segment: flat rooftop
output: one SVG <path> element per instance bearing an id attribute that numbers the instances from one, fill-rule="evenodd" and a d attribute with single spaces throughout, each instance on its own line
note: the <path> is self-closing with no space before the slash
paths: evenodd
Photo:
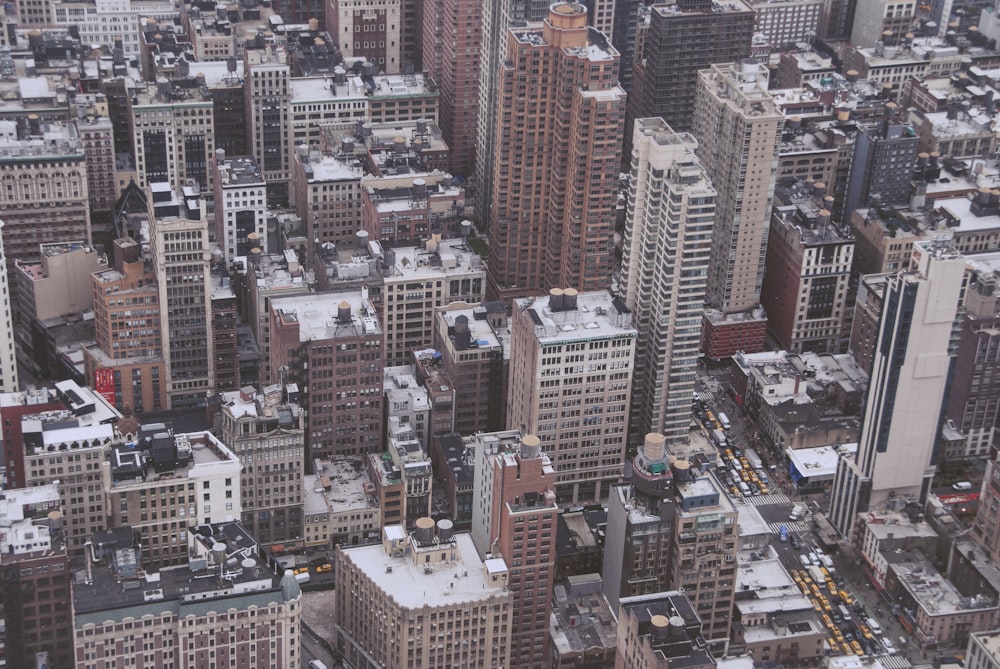
<path id="1" fill-rule="evenodd" d="M 479 557 L 470 534 L 457 532 L 454 536 L 454 560 L 415 564 L 413 556 L 390 557 L 382 544 L 344 549 L 343 556 L 381 589 L 402 608 L 415 609 L 427 606 L 445 606 L 490 600 L 503 590 L 495 589 L 487 578 L 484 563 Z"/>
<path id="2" fill-rule="evenodd" d="M 379 508 L 379 503 L 361 457 L 343 456 L 334 456 L 327 460 L 316 461 L 314 469 L 317 474 L 304 476 L 303 486 L 304 514 L 309 515 L 328 513 L 340 513 Z"/>
<path id="3" fill-rule="evenodd" d="M 606 649 L 613 652 L 616 644 L 617 622 L 610 610 L 607 601 L 599 591 L 591 594 L 582 594 L 575 597 L 567 591 L 567 587 L 561 584 L 555 586 L 553 607 L 550 625 L 550 635 L 553 643 L 561 654 L 581 651 L 594 648 Z"/>
<path id="4" fill-rule="evenodd" d="M 536 337 L 541 345 L 604 337 L 637 337 L 637 331 L 631 326 L 631 314 L 619 299 L 604 291 L 578 293 L 575 308 L 566 309 L 562 308 L 554 309 L 551 295 L 516 300 L 514 308 L 524 310 L 533 321 Z"/>
<path id="5" fill-rule="evenodd" d="M 375 310 L 367 298 L 363 297 L 360 290 L 355 291 L 312 294 L 276 299 L 271 302 L 272 312 L 278 314 L 280 319 L 286 324 L 297 322 L 299 326 L 299 341 L 304 342 L 317 340 L 382 335 L 382 329 Z M 339 305 L 345 302 L 350 312 L 349 319 L 341 321 L 339 315 Z"/>

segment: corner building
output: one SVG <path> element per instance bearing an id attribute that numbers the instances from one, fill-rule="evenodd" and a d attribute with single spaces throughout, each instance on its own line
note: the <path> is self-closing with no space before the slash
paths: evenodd
<path id="1" fill-rule="evenodd" d="M 497 141 L 491 193 L 480 193 L 477 197 L 491 197 L 489 224 L 491 289 L 498 296 L 516 296 L 564 285 L 583 291 L 603 289 L 610 285 L 615 208 L 624 121 L 625 93 L 617 83 L 619 55 L 603 34 L 587 26 L 587 9 L 578 3 L 555 3 L 540 28 L 512 29 L 507 33 L 507 60 L 501 64 L 496 129 Z"/>

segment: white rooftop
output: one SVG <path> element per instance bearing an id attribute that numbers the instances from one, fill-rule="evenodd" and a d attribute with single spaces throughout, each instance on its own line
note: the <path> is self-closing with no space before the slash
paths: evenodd
<path id="1" fill-rule="evenodd" d="M 836 472 L 839 455 L 838 449 L 847 448 L 849 452 L 856 452 L 858 444 L 846 444 L 838 446 L 823 446 L 816 448 L 794 449 L 786 449 L 786 453 L 794 466 L 804 476 L 811 477 L 832 477 Z"/>
<path id="2" fill-rule="evenodd" d="M 362 295 L 361 290 L 331 293 L 311 294 L 272 300 L 272 311 L 283 313 L 285 319 L 297 319 L 300 328 L 299 335 L 300 342 L 326 339 L 351 338 L 366 335 L 381 335 L 382 331 L 375 310 L 367 298 Z M 347 323 L 339 323 L 338 318 L 338 305 L 342 302 L 346 302 L 350 308 L 351 321 Z"/>
<path id="3" fill-rule="evenodd" d="M 528 311 L 535 324 L 535 334 L 538 340 L 542 344 L 617 336 L 637 336 L 637 332 L 631 325 L 631 314 L 621 314 L 614 305 L 612 296 L 607 291 L 591 291 L 577 294 L 577 307 L 573 309 L 552 310 L 549 295 L 533 298 L 516 299 L 516 308 Z"/>

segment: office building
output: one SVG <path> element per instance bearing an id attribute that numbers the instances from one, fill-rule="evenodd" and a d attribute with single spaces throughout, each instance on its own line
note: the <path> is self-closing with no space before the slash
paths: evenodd
<path id="1" fill-rule="evenodd" d="M 957 345 L 954 373 L 947 398 L 946 415 L 948 427 L 953 427 L 961 436 L 961 448 L 953 452 L 945 453 L 949 460 L 987 457 L 996 441 L 1000 411 L 1000 379 L 995 371 L 1000 365 L 1000 303 L 998 296 L 996 273 L 1000 256 L 995 253 L 967 257 L 972 270 L 968 289 L 966 293 L 959 337 Z"/>
<path id="2" fill-rule="evenodd" d="M 482 38 L 478 55 L 480 62 L 480 76 L 475 150 L 475 185 L 476 219 L 483 224 L 490 220 L 491 195 L 494 189 L 494 175 L 493 170 L 498 144 L 496 119 L 501 97 L 498 85 L 501 65 L 508 57 L 508 29 L 512 27 L 522 27 L 529 23 L 541 22 L 548 15 L 550 3 L 537 0 L 491 0 L 482 4 L 481 32 Z"/>
<path id="3" fill-rule="evenodd" d="M 472 224 L 464 220 L 465 204 L 465 188 L 455 183 L 452 175 L 441 172 L 421 173 L 419 165 L 410 175 L 365 177 L 361 181 L 361 228 L 367 231 L 370 239 L 379 241 L 388 246 L 413 245 L 434 234 L 456 237 L 463 233 L 468 235 Z M 390 170 L 399 172 L 400 158 L 398 153 L 391 160 L 396 169 Z"/>
<path id="4" fill-rule="evenodd" d="M 0 500 L 0 603 L 4 607 L 5 628 L 7 639 L 4 658 L 7 666 L 20 668 L 39 665 L 72 666 L 72 643 L 63 632 L 71 621 L 71 607 L 69 561 L 60 527 L 60 495 L 56 483 L 34 487 L 6 490 Z"/>
<path id="5" fill-rule="evenodd" d="M 470 3 L 457 0 L 428 0 L 423 3 L 422 42 L 422 68 L 437 82 L 440 92 L 440 123 L 444 139 L 451 150 L 449 168 L 450 173 L 468 178 L 474 174 L 476 160 L 476 137 L 479 107 L 481 71 L 480 62 L 484 55 L 480 52 L 484 34 L 483 18 L 484 8 L 481 3 Z"/>
<path id="6" fill-rule="evenodd" d="M 692 131 L 696 113 L 700 115 L 695 102 L 700 71 L 717 63 L 740 62 L 749 56 L 755 18 L 753 9 L 742 0 L 726 0 L 722 3 L 705 0 L 683 0 L 673 4 L 653 4 L 649 10 L 649 25 L 634 55 L 632 85 L 629 96 L 628 115 L 630 123 L 639 118 L 661 117 L 677 132 Z"/>
<path id="7" fill-rule="evenodd" d="M 418 383 L 414 367 L 410 365 L 384 367 L 384 385 L 387 423 L 391 433 L 398 433 L 402 435 L 403 431 L 410 431 L 406 438 L 414 438 L 424 452 L 428 452 L 430 417 L 431 407 L 427 388 Z"/>
<path id="8" fill-rule="evenodd" d="M 347 456 L 335 456 L 327 460 L 315 460 L 313 464 L 314 474 L 303 476 L 303 515 L 305 531 L 303 538 L 305 547 L 352 546 L 377 543 L 381 535 L 382 522 L 381 507 L 365 464 L 367 457 Z"/>
<path id="9" fill-rule="evenodd" d="M 614 662 L 617 620 L 606 600 L 600 593 L 600 576 L 591 572 L 579 576 L 569 576 L 564 584 L 556 584 L 553 595 L 554 601 L 550 630 L 553 658 L 550 669 L 572 669 L 586 667 L 612 667 Z"/>
<path id="10" fill-rule="evenodd" d="M 132 413 L 169 408 L 168 381 L 161 334 L 160 294 L 153 267 L 147 265 L 141 254 L 141 244 L 130 238 L 119 238 L 113 243 L 111 267 L 93 273 L 89 279 L 94 301 L 95 345 L 84 347 L 85 376 L 94 389 L 120 410 Z"/>
<path id="11" fill-rule="evenodd" d="M 383 446 L 383 358 L 384 332 L 365 290 L 354 290 L 271 300 L 269 365 L 271 377 L 295 384 L 301 389 L 300 404 L 307 412 L 307 461 L 338 455 L 359 455 L 380 451 Z"/>
<path id="12" fill-rule="evenodd" d="M 649 432 L 662 432 L 672 441 L 688 439 L 691 403 L 701 339 L 701 314 L 704 303 L 705 285 L 716 206 L 716 193 L 695 155 L 697 143 L 690 134 L 676 134 L 662 119 L 636 119 L 632 148 L 632 164 L 621 273 L 617 283 L 638 332 L 629 431 L 633 439 Z"/>
<path id="13" fill-rule="evenodd" d="M 241 348 L 237 331 L 238 320 L 236 295 L 232 285 L 227 266 L 217 259 L 217 248 L 210 266 L 210 303 L 212 341 L 211 346 L 215 357 L 214 368 L 215 390 L 219 392 L 234 391 L 241 386 L 241 365 L 240 354 Z"/>
<path id="14" fill-rule="evenodd" d="M 303 474 L 305 455 L 304 432 L 305 415 L 288 389 L 277 385 L 268 387 L 260 394 L 251 386 L 222 394 L 220 441 L 241 461 L 240 486 L 243 524 L 259 542 L 265 545 L 302 543 L 303 539 Z"/>
<path id="15" fill-rule="evenodd" d="M 895 103 L 888 103 L 886 107 L 886 118 L 876 125 L 863 128 L 856 136 L 855 147 L 844 204 L 845 216 L 850 216 L 855 209 L 873 206 L 877 208 L 879 204 L 900 205 L 908 202 L 911 194 L 910 184 L 919 146 L 919 139 L 910 124 L 891 118 Z"/>
<path id="16" fill-rule="evenodd" d="M 461 390 L 455 393 L 453 431 L 463 435 L 473 434 L 480 431 L 493 432 L 504 428 L 506 424 L 506 402 L 508 383 L 510 334 L 506 309 L 502 303 L 492 302 L 473 306 L 460 301 L 436 310 L 431 364 L 440 364 L 449 379 Z"/>
<path id="17" fill-rule="evenodd" d="M 0 392 L 15 392 L 18 388 L 17 352 L 15 347 L 14 322 L 11 305 L 12 304 L 10 286 L 8 282 L 8 273 L 4 271 L 0 281 L 0 297 L 3 301 L 4 305 L 0 314 L 4 324 L 0 329 Z M 6 268 L 6 258 L 4 248 L 4 234 L 0 239 L 0 272 Z M 0 219 L 0 233 L 3 229 L 6 223 Z"/>
<path id="18" fill-rule="evenodd" d="M 166 375 L 165 383 L 171 409 L 205 406 L 208 394 L 215 390 L 215 356 L 212 324 L 210 258 L 208 235 L 209 224 L 196 187 L 185 186 L 180 198 L 169 183 L 156 183 L 149 186 L 149 254 L 154 267 L 159 295 L 159 332 L 170 335 L 162 347 Z"/>
<path id="19" fill-rule="evenodd" d="M 176 17 L 178 13 L 175 4 L 158 0 L 145 0 L 140 3 L 133 3 L 126 0 L 92 0 L 85 2 L 56 0 L 50 5 L 51 17 L 44 21 L 45 25 L 74 26 L 78 31 L 82 44 L 102 46 L 111 52 L 118 44 L 126 58 L 132 58 L 140 54 L 140 18 L 165 19 Z"/>
<path id="20" fill-rule="evenodd" d="M 966 288 L 966 259 L 950 248 L 946 239 L 915 244 L 910 269 L 889 277 L 885 289 L 878 336 L 875 346 L 868 394 L 863 416 L 859 447 L 855 459 L 841 458 L 835 479 L 829 516 L 832 524 L 843 537 L 850 537 L 855 524 L 856 514 L 881 507 L 893 499 L 925 501 L 938 463 L 937 440 L 940 430 L 945 393 L 950 378 L 958 323 L 956 319 Z"/>
<path id="21" fill-rule="evenodd" d="M 548 628 L 552 606 L 551 596 L 555 567 L 555 542 L 558 510 L 554 489 L 554 472 L 548 456 L 541 452 L 539 439 L 533 435 L 523 435 L 513 432 L 478 434 L 476 442 L 469 445 L 475 452 L 472 535 L 478 553 L 485 558 L 501 558 L 509 567 L 507 586 L 511 594 L 510 666 L 534 669 L 546 666 L 550 658 Z"/>
<path id="22" fill-rule="evenodd" d="M 336 247 L 346 248 L 345 244 L 354 244 L 356 232 L 361 228 L 361 180 L 364 174 L 361 163 L 356 159 L 352 148 L 338 146 L 333 150 L 328 152 L 302 147 L 296 149 L 293 168 L 294 172 L 291 197 L 297 214 L 301 217 L 304 223 L 310 259 L 315 258 L 324 244 L 332 244 Z"/>
<path id="23" fill-rule="evenodd" d="M 287 53 L 283 47 L 277 46 L 272 48 L 244 49 L 244 89 L 250 153 L 254 158 L 266 184 L 269 202 L 287 203 L 289 182 L 292 175 L 292 138 L 289 128 L 291 121 L 290 103 L 291 99 L 290 70 Z"/>
<path id="24" fill-rule="evenodd" d="M 410 535 L 399 524 L 383 527 L 381 544 L 337 549 L 333 560 L 336 579 L 336 637 L 332 644 L 351 666 L 367 669 L 405 666 L 410 662 L 424 666 L 464 666 L 486 669 L 523 665 L 511 665 L 512 623 L 517 614 L 514 596 L 508 586 L 511 571 L 501 557 L 480 558 L 469 534 L 453 534 L 448 520 L 424 519 Z"/>
<path id="25" fill-rule="evenodd" d="M 631 314 L 622 301 L 605 292 L 578 293 L 572 289 L 553 289 L 547 296 L 517 300 L 514 305 L 511 338 L 510 386 L 507 415 L 508 427 L 537 435 L 553 462 L 556 472 L 555 490 L 560 504 L 606 500 L 612 485 L 620 481 L 628 440 L 627 434 L 637 332 L 631 324 Z"/>
<path id="26" fill-rule="evenodd" d="M 750 3 L 755 12 L 755 34 L 763 35 L 770 47 L 782 50 L 788 49 L 802 43 L 810 44 L 816 36 L 825 33 L 826 3 L 821 0 L 774 0 L 772 1 L 754 1 Z"/>
<path id="27" fill-rule="evenodd" d="M 585 291 L 605 289 L 610 285 L 613 233 L 624 114 L 624 92 L 617 84 L 618 55 L 604 36 L 587 26 L 587 10 L 582 4 L 556 2 L 541 27 L 508 30 L 505 36 L 509 61 L 503 64 L 497 82 L 501 92 L 497 106 L 496 154 L 493 163 L 492 191 L 476 195 L 489 198 L 490 279 L 493 296 L 515 296 L 536 293 L 559 285 Z M 540 80 L 534 69 L 551 73 L 551 84 L 544 74 Z"/>
<path id="28" fill-rule="evenodd" d="M 712 250 L 707 281 L 707 302 L 714 310 L 732 314 L 750 311 L 759 305 L 768 231 L 777 167 L 778 146 L 784 119 L 767 90 L 768 72 L 764 65 L 748 60 L 739 63 L 716 65 L 699 73 L 695 101 L 694 135 L 698 141 L 698 157 L 718 193 Z M 746 137 L 744 142 L 733 142 L 732 137 Z"/>
<path id="29" fill-rule="evenodd" d="M 848 286 L 853 260 L 854 243 L 850 230 L 833 222 L 830 208 L 834 198 L 825 195 L 824 184 L 814 183 L 810 193 L 807 185 L 798 181 L 778 189 L 767 242 L 766 269 L 760 298 L 768 317 L 768 329 L 781 348 L 793 352 L 839 353 L 847 349 L 844 327 L 847 311 Z"/>
<path id="30" fill-rule="evenodd" d="M 78 112 L 76 123 L 82 146 L 86 155 L 88 190 L 91 214 L 109 214 L 119 195 L 117 183 L 114 149 L 113 126 L 108 114 L 108 107 L 105 96 L 99 94 L 93 95 L 93 105 L 80 94 L 77 94 Z"/>
<path id="31" fill-rule="evenodd" d="M 254 245 L 264 253 L 268 252 L 266 185 L 255 161 L 249 157 L 227 157 L 224 149 L 216 149 L 214 157 L 214 234 L 225 261 L 230 264 L 236 257 L 249 255 Z"/>
<path id="32" fill-rule="evenodd" d="M 175 433 L 171 425 L 160 423 L 139 426 L 135 441 L 110 447 L 102 467 L 102 480 L 107 500 L 109 527 L 130 527 L 140 538 L 142 564 L 164 566 L 183 564 L 187 561 L 187 528 L 200 523 L 222 522 L 241 515 L 240 461 L 226 446 L 209 432 L 191 433 Z"/>
<path id="33" fill-rule="evenodd" d="M 850 35 L 850 42 L 859 47 L 871 48 L 880 42 L 891 46 L 905 39 L 908 33 L 912 33 L 917 16 L 917 4 L 911 0 L 854 0 L 854 20 Z M 942 19 L 946 24 L 950 17 L 946 16 Z"/>
<path id="34" fill-rule="evenodd" d="M 694 669 L 713 669 L 718 665 L 705 646 L 705 641 L 702 635 L 702 623 L 689 598 L 683 591 L 676 590 L 652 595 L 629 598 L 623 601 L 618 615 L 617 646 L 614 669 L 667 669 L 672 666 L 682 665 Z"/>
<path id="35" fill-rule="evenodd" d="M 3 212 L 3 238 L 9 285 L 13 285 L 14 261 L 19 260 L 38 261 L 39 244 L 82 240 L 91 244 L 91 233 L 87 171 L 87 158 L 75 124 L 41 122 L 37 114 L 32 114 L 25 125 L 11 120 L 0 120 L 0 178 L 6 185 L 0 192 L 0 208 Z M 45 221 L 45 226 L 39 226 L 39 221 Z"/>
<path id="36" fill-rule="evenodd" d="M 187 563 L 154 571 L 143 571 L 141 558 L 132 547 L 101 553 L 97 564 L 87 560 L 85 572 L 74 586 L 72 636 L 76 667 L 83 669 L 123 669 L 129 666 L 179 666 L 202 668 L 233 666 L 255 669 L 300 666 L 301 589 L 292 572 L 283 570 L 237 521 L 192 527 L 185 531 Z"/>
<path id="37" fill-rule="evenodd" d="M 371 74 L 378 73 L 398 74 L 403 73 L 403 38 L 405 33 L 410 51 L 407 58 L 412 58 L 418 26 L 415 19 L 415 4 L 410 0 L 391 0 L 387 2 L 370 0 L 325 0 L 326 28 L 335 38 L 341 54 L 345 59 L 363 59 L 373 66 Z M 410 69 L 408 73 L 412 73 L 414 63 L 409 59 Z M 404 11 L 410 14 L 404 17 Z"/>

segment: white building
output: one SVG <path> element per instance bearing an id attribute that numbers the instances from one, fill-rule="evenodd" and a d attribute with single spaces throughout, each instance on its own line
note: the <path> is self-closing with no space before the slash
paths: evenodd
<path id="1" fill-rule="evenodd" d="M 694 153 L 697 143 L 690 134 L 676 134 L 662 119 L 636 119 L 621 275 L 618 288 L 633 316 L 633 323 L 638 332 L 630 434 L 638 435 L 659 431 L 671 441 L 687 440 L 701 337 L 701 323 L 715 210 L 715 191 Z"/>
<path id="2" fill-rule="evenodd" d="M 581 293 L 571 289 L 553 289 L 546 296 L 516 300 L 513 309 L 507 427 L 538 436 L 543 450 L 552 456 L 557 475 L 556 493 L 559 504 L 607 499 L 611 486 L 622 479 L 626 451 L 631 389 L 635 357 L 637 331 L 631 324 L 631 315 L 607 292 L 596 291 Z"/>
<path id="3" fill-rule="evenodd" d="M 94 0 L 81 2 L 72 0 L 53 0 L 51 7 L 54 24 L 60 26 L 77 26 L 83 46 L 94 45 L 113 49 L 116 40 L 121 40 L 124 54 L 128 60 L 140 54 L 140 18 L 169 19 L 180 16 L 176 3 L 166 0 Z"/>
<path id="4" fill-rule="evenodd" d="M 0 554 L 5 555 L 51 550 L 52 546 L 52 539 L 49 526 L 42 523 L 36 524 L 36 520 L 45 520 L 50 512 L 59 510 L 60 504 L 59 485 L 53 484 L 7 490 L 0 497 Z"/>
<path id="5" fill-rule="evenodd" d="M 11 306 L 8 272 L 4 271 L 0 273 L 0 299 L 2 299 L 2 311 L 0 311 L 0 393 L 10 393 L 18 390 L 18 375 L 12 313 Z M 0 267 L 7 267 L 2 237 L 0 235 Z M 0 219 L 0 231 L 5 223 Z"/>
<path id="6" fill-rule="evenodd" d="M 947 387 L 952 358 L 952 341 L 957 329 L 956 317 L 966 288 L 966 259 L 951 249 L 948 241 L 915 242 L 909 270 L 890 277 L 886 287 L 858 451 L 854 459 L 841 458 L 834 482 L 830 513 L 831 522 L 842 535 L 849 537 L 855 525 L 857 513 L 880 508 L 895 498 L 925 501 L 938 464 L 933 457 L 944 394 Z"/>
<path id="7" fill-rule="evenodd" d="M 259 248 L 262 254 L 268 254 L 266 185 L 254 160 L 249 157 L 226 157 L 224 149 L 217 149 L 215 153 L 215 173 L 214 177 L 215 199 L 215 229 L 216 239 L 223 251 L 225 260 L 229 262 L 239 256 L 247 256 L 253 247 Z"/>

